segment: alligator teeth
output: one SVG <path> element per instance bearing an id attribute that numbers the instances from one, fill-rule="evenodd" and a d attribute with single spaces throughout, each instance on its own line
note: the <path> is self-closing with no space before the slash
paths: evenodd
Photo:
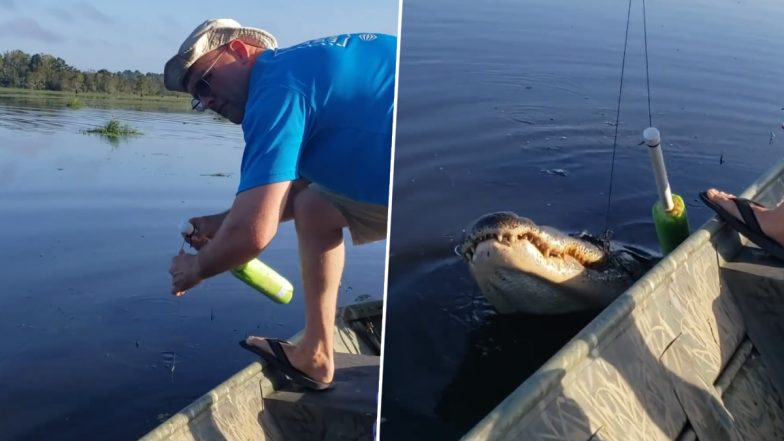
<path id="1" fill-rule="evenodd" d="M 484 228 L 475 232 L 469 236 L 468 242 L 464 246 L 463 254 L 470 262 L 475 257 L 477 245 L 485 241 L 494 240 L 500 243 L 512 244 L 521 241 L 526 241 L 537 248 L 544 258 L 558 258 L 562 260 L 572 258 L 584 265 L 593 265 L 595 259 L 593 251 L 572 243 L 567 242 L 565 247 L 559 246 L 562 242 L 551 237 L 546 231 L 534 230 L 527 227 L 516 225 L 510 225 L 505 228 Z"/>

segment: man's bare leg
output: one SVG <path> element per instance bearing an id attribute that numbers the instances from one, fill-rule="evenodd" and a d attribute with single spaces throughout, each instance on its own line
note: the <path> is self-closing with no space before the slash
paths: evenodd
<path id="1" fill-rule="evenodd" d="M 339 285 L 344 267 L 345 253 L 342 229 L 348 225 L 343 215 L 315 189 L 307 188 L 300 191 L 294 199 L 294 217 L 298 238 L 305 299 L 305 330 L 302 340 L 295 346 L 282 345 L 292 364 L 316 381 L 331 382 L 334 375 L 334 336 L 333 331 Z M 265 339 L 257 337 L 248 337 L 247 342 L 266 351 L 271 351 Z"/>
<path id="2" fill-rule="evenodd" d="M 784 204 L 772 209 L 759 207 L 752 204 L 751 207 L 764 233 L 780 244 L 784 245 Z M 726 210 L 738 219 L 742 219 L 740 214 L 735 204 L 732 200 L 736 196 L 714 189 L 709 189 L 707 193 L 708 198 Z"/>

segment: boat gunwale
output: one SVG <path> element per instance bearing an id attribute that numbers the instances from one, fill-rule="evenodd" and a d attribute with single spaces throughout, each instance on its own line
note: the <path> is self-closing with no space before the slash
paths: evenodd
<path id="1" fill-rule="evenodd" d="M 726 225 L 713 216 L 696 230 L 680 245 L 662 260 L 597 316 L 471 429 L 460 439 L 497 439 L 507 435 L 512 426 L 538 405 L 546 397 L 559 386 L 564 375 L 587 359 L 590 354 L 627 324 L 625 320 L 637 307 L 642 307 L 651 298 L 657 287 L 675 271 L 678 266 L 686 263 L 691 255 L 700 250 L 702 246 L 722 232 Z M 739 197 L 751 198 L 761 195 L 780 178 L 784 178 L 784 160 L 782 160 L 753 182 Z M 562 372 L 555 376 L 553 372 Z"/>
<path id="2" fill-rule="evenodd" d="M 254 361 L 192 402 L 142 437 L 139 441 L 151 441 L 167 439 L 204 413 L 210 410 L 212 406 L 231 394 L 232 391 L 255 379 L 260 375 L 262 382 L 267 382 L 272 387 L 270 380 L 264 375 L 262 362 Z"/>

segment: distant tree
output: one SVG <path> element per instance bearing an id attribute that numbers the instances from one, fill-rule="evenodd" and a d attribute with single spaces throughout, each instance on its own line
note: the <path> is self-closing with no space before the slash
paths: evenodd
<path id="1" fill-rule="evenodd" d="M 27 75 L 29 71 L 30 56 L 22 51 L 15 50 L 13 51 L 5 52 L 2 57 L 3 59 L 3 69 L 0 73 L 0 85 L 7 87 L 13 87 L 22 88 L 27 87 Z"/>
<path id="2" fill-rule="evenodd" d="M 12 50 L 0 54 L 0 87 L 27 88 L 31 89 L 82 92 L 98 92 L 112 94 L 161 95 L 178 95 L 179 93 L 166 90 L 163 83 L 163 75 L 155 73 L 143 73 L 137 70 L 132 71 L 127 69 L 120 72 L 112 73 L 105 69 L 101 69 L 97 71 L 88 70 L 83 72 L 67 64 L 64 59 L 46 54 L 35 54 L 31 55 L 19 50 Z"/>

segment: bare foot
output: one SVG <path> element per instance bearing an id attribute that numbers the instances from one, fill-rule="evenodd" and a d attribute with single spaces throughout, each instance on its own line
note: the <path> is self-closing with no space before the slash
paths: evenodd
<path id="1" fill-rule="evenodd" d="M 324 353 L 317 351 L 311 351 L 308 353 L 297 345 L 291 345 L 283 343 L 281 346 L 290 362 L 293 366 L 307 375 L 314 380 L 325 383 L 329 383 L 333 380 L 334 374 L 334 360 L 331 354 Z M 257 347 L 272 354 L 272 350 L 265 338 L 253 336 L 246 337 L 246 343 Z"/>
<path id="2" fill-rule="evenodd" d="M 784 209 L 784 205 L 771 209 L 751 204 L 750 206 L 755 215 L 760 226 L 765 234 L 780 244 L 784 244 Z M 737 218 L 743 220 L 734 201 L 737 196 L 714 189 L 710 189 L 706 192 L 709 199 L 723 208 Z"/>

